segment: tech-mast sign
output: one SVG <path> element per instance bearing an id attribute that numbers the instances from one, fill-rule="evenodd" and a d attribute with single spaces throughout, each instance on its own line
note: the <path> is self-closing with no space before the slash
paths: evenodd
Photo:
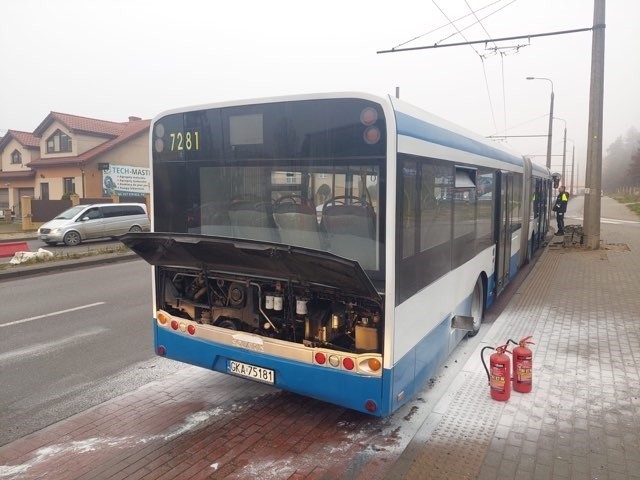
<path id="1" fill-rule="evenodd" d="M 125 196 L 140 196 L 150 193 L 151 170 L 148 168 L 120 165 L 110 165 L 108 169 L 103 171 L 103 196 L 107 197 L 112 195 Z"/>

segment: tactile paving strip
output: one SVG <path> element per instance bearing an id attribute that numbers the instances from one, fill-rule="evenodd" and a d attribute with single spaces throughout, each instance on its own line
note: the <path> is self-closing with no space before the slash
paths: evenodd
<path id="1" fill-rule="evenodd" d="M 428 440 L 424 445 L 423 452 L 416 460 L 407 473 L 405 479 L 466 479 L 476 478 L 482 464 L 505 403 L 493 401 L 490 397 L 486 376 L 466 371 L 461 374 L 464 378 L 453 398 L 445 401 L 446 412 Z M 475 399 L 471 403 L 468 399 Z"/>

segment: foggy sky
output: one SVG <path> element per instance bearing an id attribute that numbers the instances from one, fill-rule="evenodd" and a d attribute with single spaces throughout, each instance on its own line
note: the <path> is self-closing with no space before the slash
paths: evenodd
<path id="1" fill-rule="evenodd" d="M 0 136 L 8 129 L 33 131 L 51 110 L 113 121 L 126 121 L 129 115 L 153 118 L 165 109 L 237 99 L 312 92 L 357 91 L 393 96 L 398 86 L 402 99 L 480 134 L 547 135 L 551 84 L 544 80 L 526 81 L 527 76 L 551 78 L 555 94 L 555 116 L 567 120 L 567 159 L 575 143 L 578 167 L 583 177 L 586 151 L 592 32 L 498 43 L 500 50 L 491 50 L 479 45 L 385 54 L 375 52 L 390 49 L 421 35 L 404 47 L 487 39 L 591 27 L 593 22 L 593 0 L 462 0 L 387 1 L 327 0 L 323 2 L 246 0 L 223 2 L 200 0 L 59 0 L 6 0 L 1 3 L 0 47 L 3 68 L 0 78 Z M 640 65 L 638 25 L 640 18 L 640 3 L 636 0 L 608 0 L 606 12 L 604 126 L 603 149 L 633 126 L 640 129 Z M 509 145 L 540 164 L 545 165 L 546 138 L 509 138 Z M 420 36 L 449 23 L 438 7 L 452 20 L 470 13 L 467 3 L 475 10 L 496 3 L 477 13 L 479 19 L 504 6 L 477 25 L 442 41 L 456 30 L 451 26 Z M 560 170 L 564 122 L 556 120 L 554 134 L 552 170 Z M 457 24 L 461 29 L 476 20 L 471 15 Z"/>

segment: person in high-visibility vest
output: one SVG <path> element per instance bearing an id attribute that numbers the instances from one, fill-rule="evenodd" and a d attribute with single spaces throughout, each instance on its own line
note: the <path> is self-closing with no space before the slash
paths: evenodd
<path id="1" fill-rule="evenodd" d="M 565 192 L 565 186 L 560 186 L 558 190 L 558 194 L 553 210 L 556 214 L 557 225 L 558 229 L 557 230 L 556 235 L 564 235 L 564 216 L 566 212 L 569 194 Z"/>

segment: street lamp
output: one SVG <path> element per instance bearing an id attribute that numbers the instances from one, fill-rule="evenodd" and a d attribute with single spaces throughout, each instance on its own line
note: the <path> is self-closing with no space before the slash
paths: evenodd
<path id="1" fill-rule="evenodd" d="M 565 171 L 566 169 L 566 149 L 567 133 L 566 120 L 565 120 L 561 118 L 555 117 L 556 120 L 559 120 L 564 122 L 564 135 L 563 148 L 563 152 L 562 173 L 562 184 L 566 187 Z"/>
<path id="2" fill-rule="evenodd" d="M 551 166 L 551 146 L 552 138 L 553 118 L 554 98 L 554 94 L 553 83 L 551 79 L 542 77 L 526 77 L 527 80 L 545 80 L 551 83 L 550 111 L 549 116 L 548 138 L 547 151 L 547 160 L 546 166 L 549 170 Z"/>

